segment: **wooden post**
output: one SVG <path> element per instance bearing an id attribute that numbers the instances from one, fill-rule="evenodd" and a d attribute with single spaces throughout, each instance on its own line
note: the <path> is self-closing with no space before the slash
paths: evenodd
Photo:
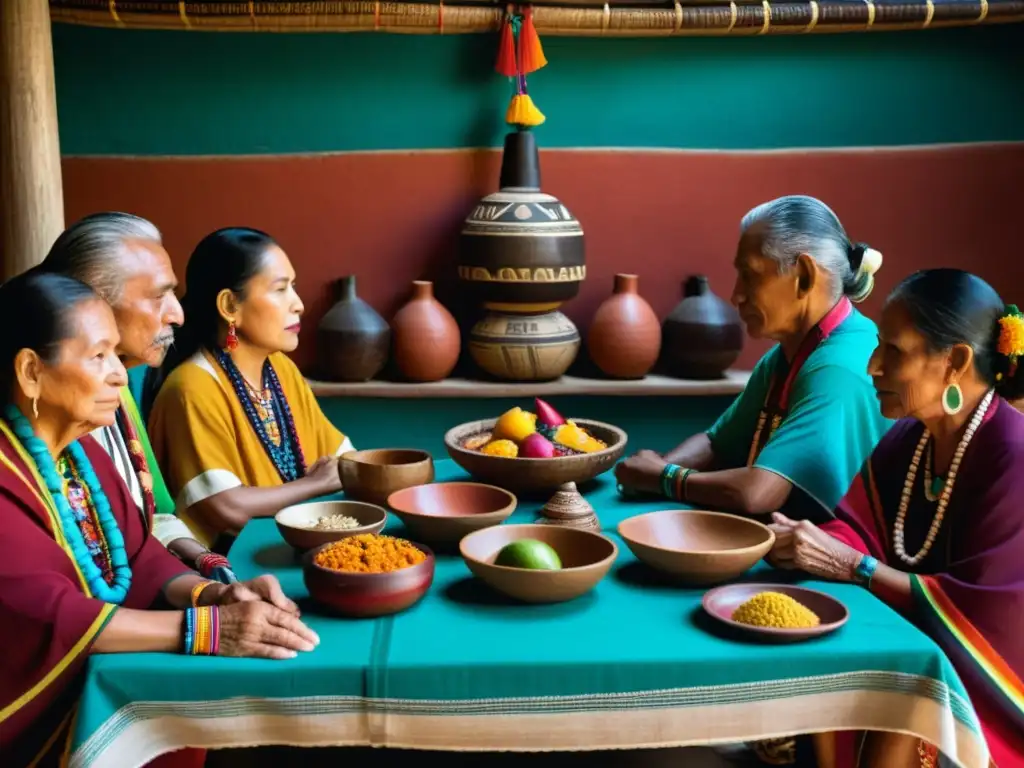
<path id="1" fill-rule="evenodd" d="M 3 274 L 6 279 L 40 263 L 64 227 L 63 199 L 51 29 L 48 0 L 0 0 L 0 159 L 0 221 Z"/>

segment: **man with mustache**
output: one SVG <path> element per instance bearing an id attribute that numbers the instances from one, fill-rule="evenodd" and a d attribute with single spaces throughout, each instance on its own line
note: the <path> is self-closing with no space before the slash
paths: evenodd
<path id="1" fill-rule="evenodd" d="M 38 269 L 70 276 L 90 286 L 111 305 L 121 338 L 118 353 L 126 368 L 140 366 L 159 367 L 174 339 L 174 328 L 184 322 L 183 310 L 174 292 L 178 284 L 159 230 L 150 221 L 127 213 L 105 212 L 90 215 L 76 222 L 59 236 Z M 235 581 L 227 559 L 208 551 L 174 513 L 175 503 L 169 494 L 152 451 L 144 423 L 130 390 L 125 386 L 116 425 L 96 431 L 93 436 L 110 455 L 141 511 L 153 517 L 153 534 L 174 554 L 206 576 L 230 583 Z"/>

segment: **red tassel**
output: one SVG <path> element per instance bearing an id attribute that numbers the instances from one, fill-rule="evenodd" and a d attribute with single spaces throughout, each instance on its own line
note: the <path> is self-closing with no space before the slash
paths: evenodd
<path id="1" fill-rule="evenodd" d="M 515 44 L 511 18 L 507 17 L 506 21 L 502 28 L 499 45 L 499 50 L 496 65 L 497 72 L 507 77 L 517 77 Z"/>
<path id="2" fill-rule="evenodd" d="M 540 39 L 533 22 L 532 15 L 532 8 L 527 8 L 524 13 L 519 38 L 519 62 L 521 74 L 529 74 L 542 68 L 548 63 L 544 54 Z"/>

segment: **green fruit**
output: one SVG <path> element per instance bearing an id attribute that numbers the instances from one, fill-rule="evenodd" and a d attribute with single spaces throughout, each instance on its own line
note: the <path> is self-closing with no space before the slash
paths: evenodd
<path id="1" fill-rule="evenodd" d="M 502 548 L 496 557 L 495 564 L 501 566 L 539 570 L 560 570 L 562 566 L 561 561 L 556 551 L 546 543 L 531 539 L 522 539 L 511 543 Z"/>

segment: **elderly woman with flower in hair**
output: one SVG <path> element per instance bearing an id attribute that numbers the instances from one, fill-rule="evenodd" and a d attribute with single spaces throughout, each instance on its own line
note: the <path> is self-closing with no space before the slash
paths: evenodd
<path id="1" fill-rule="evenodd" d="M 850 240 L 836 215 L 823 202 L 808 196 L 789 196 L 770 201 L 751 210 L 743 219 L 735 263 L 737 276 L 732 298 L 751 336 L 778 342 L 755 366 L 745 390 L 708 431 L 694 436 L 663 456 L 646 449 L 617 466 L 616 476 L 624 491 L 660 494 L 703 507 L 763 515 L 782 509 L 792 518 L 827 521 L 862 464 L 891 423 L 881 415 L 866 368 L 877 338 L 877 326 L 851 306 L 870 295 L 882 257 L 876 250 Z"/>
<path id="2" fill-rule="evenodd" d="M 802 570 L 814 576 L 860 584 L 912 620 L 942 647 L 961 676 L 980 720 L 992 759 L 997 768 L 1024 767 L 1024 472 L 1024 416 L 1008 403 L 1024 394 L 1020 357 L 1024 355 L 1024 317 L 1015 306 L 1005 306 L 995 291 L 979 277 L 957 269 L 935 269 L 913 274 L 894 290 L 882 313 L 878 346 L 870 360 L 870 371 L 883 414 L 898 420 L 869 457 L 838 510 L 836 519 L 820 526 L 776 513 L 773 527 L 778 537 L 769 558 L 778 567 Z M 919 768 L 944 764 L 934 747 L 901 734 L 870 734 L 860 755 L 864 768 Z"/>

